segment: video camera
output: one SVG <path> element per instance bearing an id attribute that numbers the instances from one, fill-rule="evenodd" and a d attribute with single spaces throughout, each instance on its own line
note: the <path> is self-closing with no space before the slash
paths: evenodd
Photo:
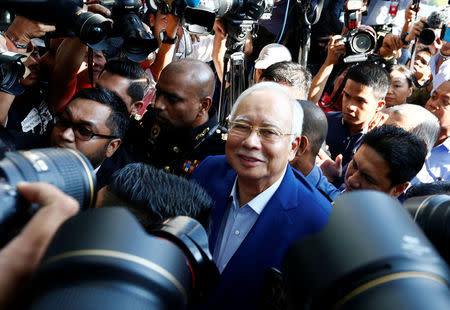
<path id="1" fill-rule="evenodd" d="M 172 8 L 168 8 L 166 0 L 149 0 L 162 12 L 167 14 L 172 12 L 181 17 L 182 24 L 189 32 L 200 34 L 206 34 L 212 31 L 214 23 L 216 17 L 223 17 L 230 20 L 245 21 L 251 21 L 255 22 L 260 19 L 269 19 L 273 6 L 273 0 L 199 0 L 201 1 L 188 0 L 174 1 Z"/>
<path id="2" fill-rule="evenodd" d="M 360 62 L 365 61 L 369 58 L 368 55 L 373 53 L 376 48 L 377 40 L 375 31 L 371 28 L 367 26 L 363 28 L 361 26 L 361 14 L 364 9 L 364 0 L 347 0 L 344 6 L 344 22 L 349 32 L 343 37 L 343 42 L 345 42 L 346 52 L 346 57 L 342 60 L 346 63 Z"/>

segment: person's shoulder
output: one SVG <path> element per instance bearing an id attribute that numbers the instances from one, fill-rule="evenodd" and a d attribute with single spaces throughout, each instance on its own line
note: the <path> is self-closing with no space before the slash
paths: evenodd
<path id="1" fill-rule="evenodd" d="M 332 121 L 335 120 L 340 120 L 342 117 L 342 112 L 340 111 L 331 111 L 327 113 L 326 116 L 329 122 L 331 119 Z"/>

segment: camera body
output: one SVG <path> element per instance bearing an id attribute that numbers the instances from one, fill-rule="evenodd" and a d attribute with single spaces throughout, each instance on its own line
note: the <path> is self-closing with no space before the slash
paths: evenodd
<path id="1" fill-rule="evenodd" d="M 24 75 L 25 71 L 25 67 L 21 59 L 27 56 L 11 52 L 5 52 L 0 55 L 0 91 L 8 93 L 16 96 L 22 94 L 24 90 L 23 86 L 18 82 Z"/>

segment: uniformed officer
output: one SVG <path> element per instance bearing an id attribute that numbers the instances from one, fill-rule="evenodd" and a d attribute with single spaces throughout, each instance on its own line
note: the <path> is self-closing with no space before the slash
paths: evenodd
<path id="1" fill-rule="evenodd" d="M 219 126 L 216 113 L 211 107 L 214 90 L 214 73 L 208 65 L 200 61 L 192 59 L 184 59 L 169 64 L 161 73 L 156 89 L 156 98 L 155 103 L 144 116 L 140 124 L 140 129 L 133 139 L 134 147 L 144 155 L 144 161 L 168 172 L 189 177 L 200 162 L 208 155 L 224 154 L 224 148 L 227 135 L 226 129 Z"/>

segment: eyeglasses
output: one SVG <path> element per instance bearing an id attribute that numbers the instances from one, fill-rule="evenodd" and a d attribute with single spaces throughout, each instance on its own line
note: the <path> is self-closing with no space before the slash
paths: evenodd
<path id="1" fill-rule="evenodd" d="M 100 134 L 94 132 L 82 125 L 79 125 L 72 122 L 60 114 L 58 114 L 55 118 L 55 127 L 62 129 L 66 130 L 64 129 L 70 128 L 72 129 L 76 138 L 84 141 L 88 141 L 92 139 L 94 137 L 98 137 L 108 139 L 114 139 L 119 138 L 116 136 Z"/>
<path id="2" fill-rule="evenodd" d="M 278 141 L 280 137 L 294 135 L 290 133 L 282 133 L 279 129 L 272 127 L 260 127 L 251 125 L 244 122 L 234 121 L 231 122 L 231 126 L 229 131 L 229 135 L 230 135 L 242 138 L 248 138 L 254 129 L 261 140 L 261 141 L 271 143 Z"/>

